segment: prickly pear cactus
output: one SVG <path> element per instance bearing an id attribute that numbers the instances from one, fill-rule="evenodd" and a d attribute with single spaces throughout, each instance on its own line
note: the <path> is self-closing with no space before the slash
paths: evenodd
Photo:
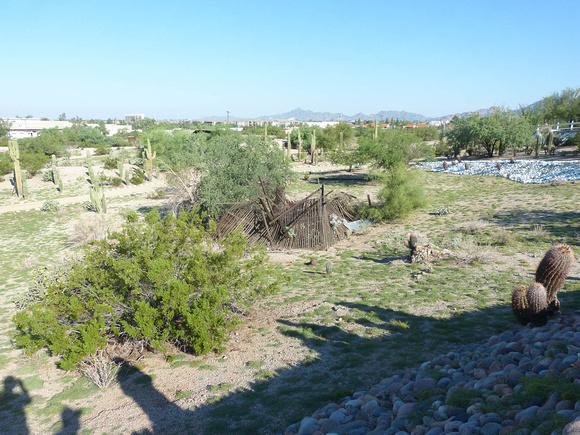
<path id="1" fill-rule="evenodd" d="M 547 305 L 547 293 L 545 288 L 541 283 L 535 282 L 529 286 L 526 295 L 526 299 L 528 306 L 530 321 L 536 326 L 541 326 L 546 324 L 548 318 Z"/>
<path id="2" fill-rule="evenodd" d="M 538 266 L 536 273 L 536 282 L 541 284 L 545 287 L 547 294 L 548 311 L 549 315 L 553 315 L 559 312 L 560 305 L 557 296 L 558 291 L 562 284 L 573 268 L 575 261 L 574 253 L 568 245 L 559 244 L 548 250 Z"/>
<path id="3" fill-rule="evenodd" d="M 519 285 L 512 293 L 511 298 L 512 302 L 511 304 L 513 312 L 517 320 L 520 324 L 525 325 L 530 321 L 528 309 L 528 305 L 526 295 L 529 286 L 523 285 Z"/>

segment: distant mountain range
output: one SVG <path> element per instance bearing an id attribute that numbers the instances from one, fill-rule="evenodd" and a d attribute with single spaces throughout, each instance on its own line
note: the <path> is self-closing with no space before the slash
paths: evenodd
<path id="1" fill-rule="evenodd" d="M 370 114 L 358 113 L 354 115 L 346 115 L 341 113 L 321 112 L 315 112 L 298 108 L 285 113 L 273 115 L 266 115 L 255 118 L 261 120 L 284 120 L 295 119 L 302 122 L 311 121 L 317 122 L 326 121 L 348 121 L 350 122 L 358 120 L 389 120 L 426 122 L 433 121 L 446 121 L 451 120 L 454 116 L 465 117 L 473 113 L 478 113 L 483 116 L 488 115 L 494 111 L 494 107 L 486 109 L 482 109 L 472 112 L 466 112 L 447 115 L 446 116 L 430 118 L 420 114 L 403 111 L 383 110 L 374 114 Z M 248 118 L 230 117 L 231 120 L 239 120 Z M 224 116 L 209 117 L 215 119 L 225 119 Z"/>

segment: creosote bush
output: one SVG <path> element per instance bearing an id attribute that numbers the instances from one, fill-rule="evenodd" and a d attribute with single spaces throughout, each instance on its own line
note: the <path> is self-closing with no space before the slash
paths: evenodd
<path id="1" fill-rule="evenodd" d="M 108 239 L 94 242 L 87 246 L 83 263 L 73 266 L 67 278 L 48 288 L 42 301 L 31 305 L 14 316 L 16 327 L 15 340 L 29 355 L 46 346 L 52 354 L 61 356 L 60 367 L 71 370 L 85 359 L 112 343 L 127 341 L 145 342 L 149 348 L 164 351 L 168 342 L 200 354 L 221 348 L 229 332 L 239 320 L 238 314 L 249 307 L 256 297 L 275 292 L 284 278 L 269 266 L 264 250 L 247 248 L 245 237 L 234 232 L 224 241 L 214 241 L 216 226 L 213 220 L 204 226 L 200 214 L 182 212 L 177 219 L 171 214 L 162 218 L 156 209 L 145 216 L 144 222 L 138 221 L 132 212 L 121 230 L 112 234 Z"/>

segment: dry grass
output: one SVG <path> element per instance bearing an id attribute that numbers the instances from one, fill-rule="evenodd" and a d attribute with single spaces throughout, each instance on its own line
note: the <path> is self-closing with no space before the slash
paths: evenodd
<path id="1" fill-rule="evenodd" d="M 116 225 L 112 219 L 105 215 L 93 213 L 83 215 L 81 219 L 74 224 L 72 229 L 72 233 L 68 240 L 69 244 L 74 247 L 81 246 L 94 240 L 101 240 L 106 238 L 109 233 L 115 229 Z"/>
<path id="2" fill-rule="evenodd" d="M 487 228 L 489 224 L 483 221 L 479 220 L 471 220 L 459 226 L 458 227 L 459 230 L 466 234 L 475 234 L 482 231 Z"/>
<path id="3" fill-rule="evenodd" d="M 115 379 L 120 366 L 120 365 L 110 360 L 107 356 L 104 351 L 100 350 L 97 353 L 86 359 L 79 365 L 79 371 L 85 376 L 95 385 L 100 389 L 107 388 Z"/>
<path id="4" fill-rule="evenodd" d="M 456 255 L 458 260 L 462 263 L 466 264 L 487 263 L 495 261 L 498 257 L 497 253 L 489 249 L 489 246 L 485 245 L 481 245 L 471 240 L 463 240 L 458 252 Z"/>

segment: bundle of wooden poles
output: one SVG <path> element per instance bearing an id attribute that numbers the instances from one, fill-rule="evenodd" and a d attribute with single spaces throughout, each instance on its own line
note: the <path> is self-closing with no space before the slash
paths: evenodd
<path id="1" fill-rule="evenodd" d="M 249 244 L 263 244 L 274 249 L 305 249 L 324 250 L 348 235 L 349 230 L 343 223 L 354 221 L 354 212 L 353 207 L 354 197 L 345 193 L 332 195 L 332 191 L 326 193 L 323 186 L 302 200 L 294 202 L 287 200 L 286 196 L 283 191 L 278 191 L 274 200 L 269 199 L 262 182 L 263 196 L 259 196 L 257 200 L 232 205 L 218 223 L 218 236 L 223 239 L 232 231 L 240 229 L 247 238 Z"/>

